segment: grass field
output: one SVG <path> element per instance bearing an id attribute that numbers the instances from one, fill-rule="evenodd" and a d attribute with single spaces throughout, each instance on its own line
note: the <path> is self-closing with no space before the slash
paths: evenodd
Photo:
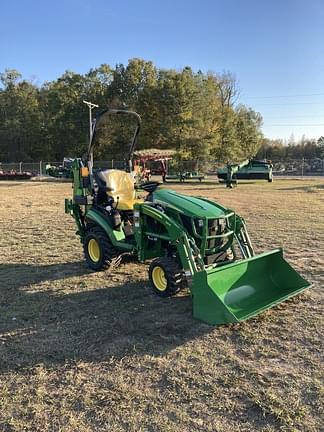
<path id="1" fill-rule="evenodd" d="M 244 184 L 233 190 L 212 183 L 172 185 L 174 189 L 215 199 L 234 209 L 245 218 L 257 252 L 284 246 L 287 260 L 314 285 L 311 289 L 247 322 L 229 326 L 213 327 L 192 319 L 190 298 L 186 292 L 169 299 L 161 299 L 152 294 L 147 279 L 147 266 L 128 261 L 112 272 L 91 273 L 84 264 L 81 246 L 76 236 L 72 218 L 64 214 L 63 200 L 71 194 L 70 184 L 1 182 L 0 239 L 0 432 L 17 431 L 171 431 L 323 431 L 323 346 L 324 224 L 324 181 L 318 180 L 277 180 L 272 185 L 264 182 Z"/>

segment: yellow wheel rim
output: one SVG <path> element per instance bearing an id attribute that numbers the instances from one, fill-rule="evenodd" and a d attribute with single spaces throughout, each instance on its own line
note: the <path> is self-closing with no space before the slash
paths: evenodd
<path id="1" fill-rule="evenodd" d="M 90 239 L 90 240 L 88 243 L 88 252 L 90 257 L 93 262 L 98 262 L 100 258 L 100 248 L 98 242 L 94 239 Z"/>
<path id="2" fill-rule="evenodd" d="M 157 266 L 153 268 L 152 275 L 152 279 L 155 286 L 159 291 L 165 291 L 167 288 L 167 280 L 163 268 Z"/>

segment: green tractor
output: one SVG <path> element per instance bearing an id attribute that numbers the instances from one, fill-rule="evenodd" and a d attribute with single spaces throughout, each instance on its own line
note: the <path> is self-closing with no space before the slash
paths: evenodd
<path id="1" fill-rule="evenodd" d="M 154 292 L 161 297 L 171 296 L 185 287 L 189 288 L 192 297 L 194 317 L 212 325 L 239 322 L 255 315 L 295 295 L 309 287 L 309 283 L 304 279 L 284 260 L 282 250 L 278 249 L 256 256 L 243 219 L 233 211 L 205 198 L 187 196 L 162 187 L 156 182 L 147 182 L 135 187 L 132 171 L 132 158 L 141 124 L 139 114 L 130 111 L 107 109 L 95 119 L 88 151 L 84 159 L 76 159 L 73 163 L 73 198 L 65 200 L 65 211 L 74 217 L 77 227 L 77 233 L 83 245 L 85 260 L 91 269 L 98 271 L 116 266 L 124 254 L 132 254 L 141 264 L 150 259 L 149 278 Z M 97 142 L 102 143 L 106 120 L 113 114 L 120 116 L 132 116 L 137 122 L 132 141 L 125 162 L 125 171 L 113 169 L 94 169 L 93 151 Z"/>

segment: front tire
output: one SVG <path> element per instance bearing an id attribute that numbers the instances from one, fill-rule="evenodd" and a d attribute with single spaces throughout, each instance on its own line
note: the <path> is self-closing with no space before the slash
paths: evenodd
<path id="1" fill-rule="evenodd" d="M 98 271 L 106 269 L 110 267 L 114 261 L 117 255 L 115 250 L 110 241 L 106 233 L 98 226 L 89 228 L 85 236 L 83 245 L 84 251 L 84 255 L 88 266 L 93 270 Z"/>
<path id="2" fill-rule="evenodd" d="M 184 285 L 184 278 L 182 270 L 179 266 L 175 260 L 169 257 L 162 257 L 153 260 L 150 265 L 149 272 L 149 277 L 154 293 L 161 297 L 169 297 L 173 295 L 181 289 Z"/>

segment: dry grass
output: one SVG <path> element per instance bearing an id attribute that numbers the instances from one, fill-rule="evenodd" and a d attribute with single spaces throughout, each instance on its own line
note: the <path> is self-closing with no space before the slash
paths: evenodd
<path id="1" fill-rule="evenodd" d="M 323 388 L 321 371 L 323 322 L 321 304 L 324 279 L 324 184 L 320 180 L 277 180 L 273 184 L 261 183 L 243 184 L 231 191 L 212 183 L 172 185 L 175 189 L 216 199 L 234 209 L 246 218 L 252 239 L 258 252 L 284 245 L 287 259 L 315 285 L 311 290 L 266 312 L 256 318 L 237 325 L 212 327 L 192 319 L 190 298 L 184 294 L 164 301 L 151 294 L 146 275 L 146 266 L 129 261 L 113 272 L 90 273 L 85 266 L 72 219 L 64 214 L 63 199 L 71 194 L 70 184 L 56 184 L 0 182 L 1 205 L 0 212 L 0 430 L 5 431 L 223 431 L 323 431 Z"/>

